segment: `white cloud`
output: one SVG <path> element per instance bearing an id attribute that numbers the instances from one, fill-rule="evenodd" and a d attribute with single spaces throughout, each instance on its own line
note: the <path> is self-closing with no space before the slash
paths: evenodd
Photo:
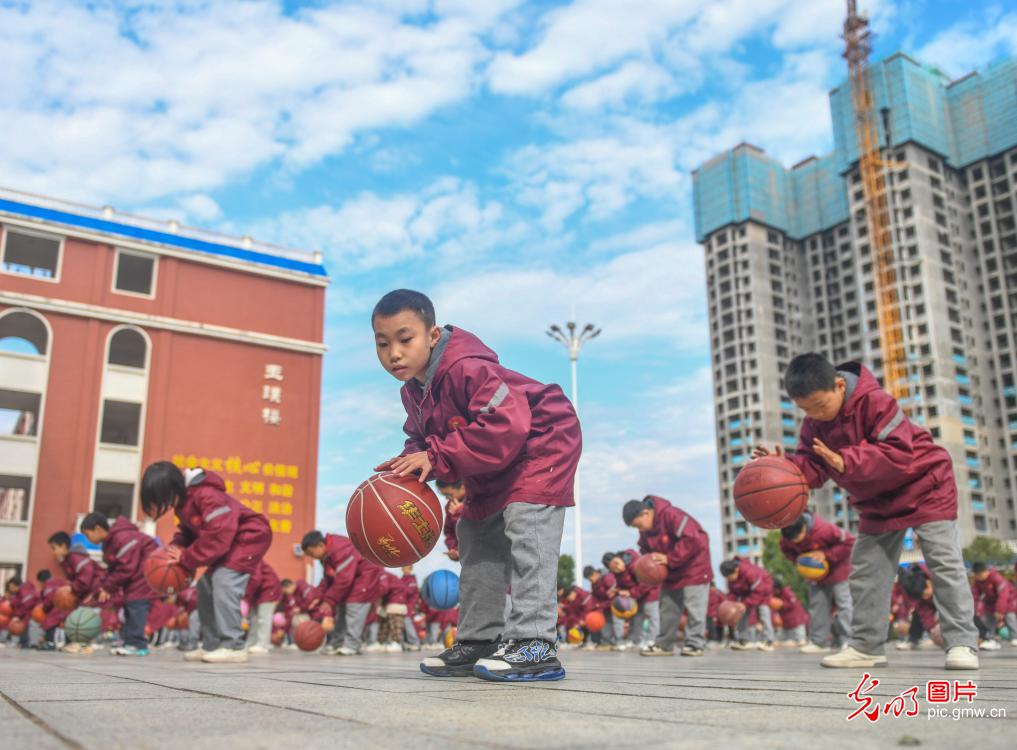
<path id="1" fill-rule="evenodd" d="M 674 77 L 662 66 L 641 61 L 630 61 L 601 77 L 579 85 L 568 91 L 561 98 L 562 105 L 571 109 L 590 111 L 610 107 L 622 106 L 633 101 L 642 104 L 654 102 L 673 94 L 678 90 Z"/>
<path id="2" fill-rule="evenodd" d="M 222 217 L 222 209 L 214 199 L 207 195 L 198 193 L 182 197 L 177 202 L 181 206 L 188 216 L 193 216 L 195 219 L 206 222 L 214 222 Z"/>
<path id="3" fill-rule="evenodd" d="M 976 21 L 966 21 L 940 32 L 917 52 L 919 59 L 942 68 L 956 78 L 980 68 L 1002 56 L 1017 54 L 1017 13 L 1001 13 L 995 11 Z"/>

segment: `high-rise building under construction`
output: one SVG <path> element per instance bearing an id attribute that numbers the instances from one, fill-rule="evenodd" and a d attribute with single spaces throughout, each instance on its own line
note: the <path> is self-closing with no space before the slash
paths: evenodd
<path id="1" fill-rule="evenodd" d="M 1017 345 L 1017 59 L 1008 59 L 956 80 L 903 54 L 896 54 L 870 66 L 891 229 L 895 277 L 906 350 L 907 394 L 902 400 L 910 416 L 952 454 L 959 493 L 959 524 L 964 545 L 977 535 L 1017 540 Z M 724 554 L 760 557 L 763 533 L 739 517 L 731 493 L 735 477 L 758 442 L 796 446 L 800 414 L 782 390 L 782 375 L 792 356 L 818 350 L 836 363 L 858 359 L 883 377 L 876 290 L 850 87 L 847 81 L 830 93 L 835 150 L 822 158 L 811 157 L 788 169 L 758 148 L 744 143 L 704 163 L 694 173 L 696 235 L 705 249 Z M 830 484 L 813 494 L 812 503 L 821 514 L 854 530 L 858 523 L 843 491 Z"/>

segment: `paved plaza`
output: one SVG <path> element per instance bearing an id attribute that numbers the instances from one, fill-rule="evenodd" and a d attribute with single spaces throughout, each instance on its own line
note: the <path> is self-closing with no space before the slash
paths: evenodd
<path id="1" fill-rule="evenodd" d="M 824 750 L 902 747 L 1012 749 L 1017 746 L 1017 647 L 983 655 L 978 673 L 943 672 L 940 652 L 890 653 L 891 666 L 873 671 L 880 683 L 871 693 L 881 704 L 917 684 L 921 714 L 916 718 L 845 719 L 859 705 L 847 697 L 861 678 L 861 671 L 821 669 L 814 658 L 783 649 L 773 653 L 712 651 L 703 658 L 641 658 L 637 654 L 570 651 L 562 654 L 570 676 L 563 682 L 523 686 L 492 684 L 473 679 L 433 679 L 418 672 L 419 653 L 338 658 L 283 650 L 244 665 L 185 664 L 175 650 L 156 650 L 149 658 L 115 658 L 104 652 L 82 656 L 0 649 L 0 746 L 7 750 L 61 748 L 271 748 L 282 750 L 313 748 L 572 748 L 587 750 L 598 748 L 820 748 Z M 1005 709 L 1008 718 L 927 718 L 926 680 L 939 678 L 975 682 L 978 694 L 972 703 L 945 704 L 948 710 L 961 706 L 977 709 Z"/>

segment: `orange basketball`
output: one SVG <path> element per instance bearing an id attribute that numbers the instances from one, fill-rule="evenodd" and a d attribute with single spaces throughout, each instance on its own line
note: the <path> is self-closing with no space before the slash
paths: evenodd
<path id="1" fill-rule="evenodd" d="M 637 559 L 634 565 L 635 576 L 639 582 L 645 585 L 658 585 L 664 582 L 668 574 L 668 570 L 667 566 L 657 562 L 648 553 Z"/>
<path id="2" fill-rule="evenodd" d="M 271 634 L 271 641 L 272 645 L 277 646 L 281 646 L 285 639 L 285 631 L 281 629 L 274 629 Z"/>
<path id="3" fill-rule="evenodd" d="M 804 476 L 795 464 L 783 456 L 764 456 L 751 462 L 740 470 L 735 481 L 733 492 L 737 509 L 746 520 L 760 528 L 779 529 L 789 525 L 799 518 L 805 509 L 809 498 L 809 488 Z"/>
<path id="4" fill-rule="evenodd" d="M 10 622 L 10 618 L 4 614 L 0 613 L 0 631 L 6 630 Z"/>
<path id="5" fill-rule="evenodd" d="M 587 630 L 592 633 L 600 632 L 604 627 L 606 623 L 606 620 L 602 612 L 598 611 L 592 611 L 588 613 L 584 619 L 584 624 Z"/>
<path id="6" fill-rule="evenodd" d="M 20 636 L 26 632 L 28 624 L 25 620 L 15 618 L 10 621 L 8 628 L 8 632 L 13 636 Z"/>
<path id="7" fill-rule="evenodd" d="M 293 638 L 294 642 L 301 650 L 310 652 L 319 649 L 325 640 L 325 632 L 320 624 L 312 620 L 309 620 L 302 623 L 295 628 L 293 632 Z"/>
<path id="8" fill-rule="evenodd" d="M 78 599 L 70 586 L 63 586 L 53 593 L 53 602 L 55 607 L 63 611 L 71 612 L 78 607 Z"/>
<path id="9" fill-rule="evenodd" d="M 46 617 L 46 613 L 43 605 L 38 603 L 33 609 L 31 613 L 31 619 L 38 623 L 42 623 Z"/>
<path id="10" fill-rule="evenodd" d="M 10 618 L 13 614 L 13 608 L 9 601 L 5 599 L 0 599 L 0 615 Z"/>
<path id="11" fill-rule="evenodd" d="M 176 620 L 176 625 L 177 629 L 182 630 L 188 629 L 189 625 L 189 614 L 185 611 L 177 615 Z"/>
<path id="12" fill-rule="evenodd" d="M 774 611 L 778 611 L 782 609 L 783 605 L 783 600 L 777 597 L 772 597 L 769 603 L 770 609 Z"/>
<path id="13" fill-rule="evenodd" d="M 143 565 L 143 573 L 149 585 L 159 593 L 167 595 L 178 593 L 188 586 L 190 582 L 190 578 L 186 570 L 180 565 L 171 561 L 168 548 L 160 548 L 150 555 Z"/>
<path id="14" fill-rule="evenodd" d="M 369 560 L 385 567 L 399 567 L 415 563 L 428 554 L 442 534 L 442 508 L 434 492 L 426 485 L 411 476 L 400 477 L 391 472 L 372 476 L 355 490 L 347 507 L 346 526 L 350 538 L 357 550 Z"/>
<path id="15" fill-rule="evenodd" d="M 776 612 L 772 612 L 771 615 L 771 620 L 772 624 L 775 629 L 783 629 L 783 623 L 782 616 Z"/>
<path id="16" fill-rule="evenodd" d="M 719 604 L 717 612 L 717 618 L 720 623 L 727 627 L 734 627 L 739 623 L 745 612 L 746 608 L 742 602 L 726 600 Z"/>

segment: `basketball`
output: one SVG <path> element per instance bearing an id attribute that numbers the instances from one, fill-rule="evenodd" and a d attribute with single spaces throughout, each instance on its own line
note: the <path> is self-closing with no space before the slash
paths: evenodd
<path id="1" fill-rule="evenodd" d="M 783 629 L 783 621 L 781 616 L 779 613 L 773 612 L 771 615 L 771 620 L 772 624 L 775 629 Z"/>
<path id="2" fill-rule="evenodd" d="M 612 601 L 611 610 L 614 615 L 622 619 L 628 620 L 634 617 L 638 611 L 638 603 L 631 597 L 618 596 Z"/>
<path id="3" fill-rule="evenodd" d="M 11 604 L 6 600 L 0 600 L 0 616 L 3 616 L 9 618 L 13 615 L 13 608 Z"/>
<path id="4" fill-rule="evenodd" d="M 782 609 L 783 605 L 783 601 L 777 597 L 772 597 L 769 603 L 770 609 L 774 611 L 778 611 Z"/>
<path id="5" fill-rule="evenodd" d="M 169 559 L 169 553 L 168 548 L 161 548 L 152 553 L 143 564 L 143 573 L 149 585 L 159 593 L 167 595 L 180 592 L 190 584 L 189 576 L 183 567 Z"/>
<path id="6" fill-rule="evenodd" d="M 14 617 L 9 623 L 8 628 L 10 635 L 15 636 L 20 636 L 26 632 L 28 626 L 26 621 Z"/>
<path id="7" fill-rule="evenodd" d="M 720 603 L 717 610 L 717 619 L 723 626 L 730 627 L 736 626 L 742 618 L 745 612 L 746 608 L 744 604 L 740 602 L 727 600 Z"/>
<path id="8" fill-rule="evenodd" d="M 0 631 L 6 630 L 10 622 L 10 618 L 4 614 L 0 614 Z"/>
<path id="9" fill-rule="evenodd" d="M 445 570 L 439 570 L 430 574 L 425 580 L 420 589 L 421 594 L 428 606 L 435 610 L 449 610 L 459 602 L 459 577 L 451 571 Z"/>
<path id="10" fill-rule="evenodd" d="M 443 641 L 446 648 L 451 648 L 454 644 L 456 640 L 457 634 L 457 627 L 453 626 L 446 631 L 444 637 Z"/>
<path id="11" fill-rule="evenodd" d="M 805 509 L 809 498 L 809 488 L 804 476 L 794 463 L 782 456 L 765 456 L 752 461 L 739 471 L 733 489 L 736 507 L 743 517 L 749 522 L 760 528 L 779 529 L 789 525 L 799 518 Z"/>
<path id="12" fill-rule="evenodd" d="M 659 563 L 654 560 L 650 554 L 639 557 L 635 563 L 634 568 L 635 576 L 640 583 L 646 585 L 658 585 L 664 582 L 668 574 L 668 570 L 667 566 Z"/>
<path id="13" fill-rule="evenodd" d="M 68 612 L 72 611 L 77 607 L 78 599 L 70 586 L 63 586 L 53 593 L 53 603 L 56 608 Z"/>
<path id="14" fill-rule="evenodd" d="M 796 572 L 804 579 L 812 581 L 818 581 L 825 577 L 829 571 L 829 565 L 823 554 L 815 552 L 806 552 L 799 556 L 796 561 Z"/>
<path id="15" fill-rule="evenodd" d="M 271 642 L 273 646 L 281 646 L 285 639 L 285 631 L 281 629 L 273 629 L 271 636 Z"/>
<path id="16" fill-rule="evenodd" d="M 278 628 L 285 628 L 286 624 L 286 617 L 284 613 L 280 612 L 273 613 L 272 619 L 273 627 Z"/>
<path id="17" fill-rule="evenodd" d="M 38 623 L 42 623 L 46 616 L 46 613 L 43 604 L 37 604 L 32 610 L 31 615 L 31 619 Z"/>
<path id="18" fill-rule="evenodd" d="M 603 614 L 599 611 L 593 611 L 588 613 L 584 619 L 584 624 L 587 630 L 592 633 L 600 632 L 604 627 L 606 623 L 606 620 Z"/>
<path id="19" fill-rule="evenodd" d="M 182 630 L 188 629 L 189 625 L 189 614 L 186 612 L 182 612 L 177 615 L 176 621 L 176 625 L 177 629 Z"/>
<path id="20" fill-rule="evenodd" d="M 578 627 L 572 627 L 567 632 L 567 641 L 569 644 L 576 645 L 582 643 L 584 638 L 583 631 Z"/>
<path id="21" fill-rule="evenodd" d="M 98 610 L 88 607 L 80 607 L 68 615 L 63 626 L 67 640 L 71 642 L 87 643 L 97 637 L 101 630 L 102 619 Z"/>
<path id="22" fill-rule="evenodd" d="M 325 639 L 325 632 L 320 624 L 312 620 L 307 620 L 296 627 L 293 633 L 293 640 L 300 650 L 309 652 L 315 651 L 321 647 Z"/>
<path id="23" fill-rule="evenodd" d="M 434 492 L 426 485 L 411 476 L 400 477 L 391 472 L 373 476 L 361 484 L 354 492 L 347 507 L 346 526 L 350 539 L 359 552 L 369 560 L 385 567 L 399 567 L 416 563 L 430 552 L 441 535 L 443 523 L 442 508 Z"/>

